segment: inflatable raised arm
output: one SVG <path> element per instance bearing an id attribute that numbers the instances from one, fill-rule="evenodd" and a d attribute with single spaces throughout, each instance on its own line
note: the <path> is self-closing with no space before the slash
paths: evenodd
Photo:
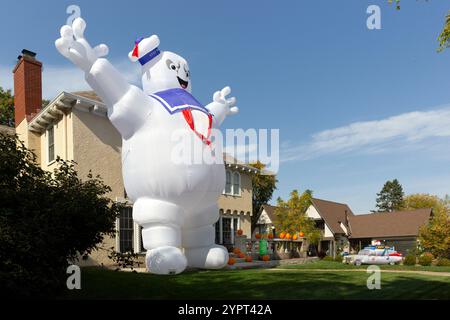
<path id="1" fill-rule="evenodd" d="M 92 48 L 84 36 L 84 32 L 86 28 L 86 22 L 80 17 L 74 20 L 72 26 L 65 25 L 61 27 L 60 32 L 61 37 L 55 41 L 55 45 L 59 52 L 79 68 L 85 72 L 85 78 L 88 83 L 108 107 L 108 117 L 124 138 L 130 137 L 144 122 L 145 117 L 150 114 L 152 102 L 141 90 L 135 86 L 128 84 L 124 77 L 113 67 L 109 61 L 102 57 L 108 55 L 108 48 L 104 43 Z"/>

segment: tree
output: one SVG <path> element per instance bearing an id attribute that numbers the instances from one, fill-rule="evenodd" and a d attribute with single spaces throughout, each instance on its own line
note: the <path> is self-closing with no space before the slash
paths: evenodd
<path id="1" fill-rule="evenodd" d="M 408 210 L 424 208 L 433 208 L 433 215 L 428 223 L 419 229 L 419 236 L 420 246 L 427 252 L 431 252 L 436 257 L 446 257 L 450 258 L 450 204 L 448 196 L 443 199 L 433 195 L 425 194 L 413 194 L 405 197 L 404 204 L 404 208 Z"/>
<path id="2" fill-rule="evenodd" d="M 432 253 L 436 257 L 443 257 L 450 258 L 450 211 L 448 206 L 433 210 L 433 216 L 430 220 L 428 224 L 421 227 L 419 231 L 419 238 L 420 244 L 424 250 Z"/>
<path id="3" fill-rule="evenodd" d="M 445 19 L 445 23 L 442 31 L 438 38 L 439 44 L 439 46 L 437 50 L 439 52 L 443 51 L 446 48 L 450 46 L 450 11 L 449 11 Z"/>
<path id="4" fill-rule="evenodd" d="M 293 235 L 302 231 L 309 243 L 317 246 L 322 237 L 321 230 L 316 227 L 315 221 L 306 215 L 307 210 L 312 203 L 312 190 L 306 190 L 300 195 L 297 190 L 293 190 L 290 194 L 290 198 L 287 202 L 279 198 L 277 200 L 277 205 L 278 207 L 275 211 L 276 220 L 273 222 L 275 227 L 278 232 L 287 232 Z"/>
<path id="5" fill-rule="evenodd" d="M 417 193 L 418 194 L 412 194 L 405 196 L 403 202 L 402 209 L 407 210 L 412 210 L 424 208 L 428 208 L 437 209 L 441 207 L 444 203 L 442 199 L 441 199 L 437 196 L 434 195 Z"/>
<path id="6" fill-rule="evenodd" d="M 437 50 L 439 52 L 443 51 L 444 49 L 450 46 L 450 10 L 446 15 L 445 19 L 444 26 L 440 34 L 437 39 L 439 43 Z M 396 9 L 400 11 L 400 0 L 395 0 L 395 5 Z M 388 3 L 391 4 L 394 2 L 394 0 L 388 0 Z"/>
<path id="7" fill-rule="evenodd" d="M 377 193 L 376 206 L 379 212 L 391 212 L 395 210 L 401 210 L 403 203 L 403 195 L 404 197 L 403 189 L 401 185 L 397 179 L 386 182 L 383 187 L 381 191 Z"/>
<path id="8" fill-rule="evenodd" d="M 269 174 L 265 174 L 257 173 L 252 176 L 252 206 L 253 210 L 252 221 L 252 230 L 253 230 L 259 217 L 259 211 L 262 205 L 267 203 L 271 200 L 273 193 L 276 188 L 276 183 L 278 182 L 275 175 Z M 254 163 L 251 163 L 250 166 L 257 168 L 260 172 L 265 169 L 266 165 L 258 161 Z"/>
<path id="9" fill-rule="evenodd" d="M 98 177 L 93 177 L 90 173 L 85 181 L 79 178 L 74 168 L 74 163 L 58 160 L 58 165 L 54 172 L 43 171 L 36 163 L 36 157 L 31 151 L 27 150 L 17 137 L 0 134 L 0 220 L 0 285 L 3 294 L 10 296 L 52 296 L 65 286 L 68 261 L 72 261 L 81 256 L 89 254 L 105 236 L 115 234 L 115 221 L 120 208 L 105 195 L 112 190 Z"/>
<path id="10" fill-rule="evenodd" d="M 6 125 L 12 127 L 14 127 L 14 98 L 12 94 L 11 95 L 11 90 L 4 90 L 1 86 L 0 88 L 0 124 L 2 125 Z"/>

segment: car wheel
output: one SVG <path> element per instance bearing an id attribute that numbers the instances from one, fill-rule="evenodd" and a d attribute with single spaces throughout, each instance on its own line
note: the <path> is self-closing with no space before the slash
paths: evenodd
<path id="1" fill-rule="evenodd" d="M 389 261 L 389 265 L 395 265 L 395 262 L 391 261 L 390 263 Z"/>
<path id="2" fill-rule="evenodd" d="M 361 264 L 362 264 L 360 260 L 356 260 L 354 264 L 357 266 L 361 266 Z"/>

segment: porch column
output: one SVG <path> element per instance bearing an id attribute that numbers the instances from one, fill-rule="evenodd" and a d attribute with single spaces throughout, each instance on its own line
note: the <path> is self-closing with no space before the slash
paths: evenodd
<path id="1" fill-rule="evenodd" d="M 140 253 L 141 251 L 140 244 L 141 246 L 140 240 L 140 236 L 141 232 L 140 227 L 137 223 L 134 222 L 133 225 L 133 249 L 134 253 Z"/>
<path id="2" fill-rule="evenodd" d="M 231 220 L 231 242 L 234 246 L 235 243 L 235 239 L 234 226 L 234 219 L 236 219 L 236 217 L 232 217 Z"/>
<path id="3" fill-rule="evenodd" d="M 116 228 L 115 245 L 115 250 L 118 252 L 120 252 L 120 219 L 118 216 L 116 219 L 116 225 L 115 223 Z"/>

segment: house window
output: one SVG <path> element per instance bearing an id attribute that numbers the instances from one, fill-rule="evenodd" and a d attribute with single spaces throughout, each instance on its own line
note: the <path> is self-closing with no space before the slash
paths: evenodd
<path id="1" fill-rule="evenodd" d="M 220 244 L 221 240 L 220 239 L 220 220 L 215 223 L 215 243 Z"/>
<path id="2" fill-rule="evenodd" d="M 54 133 L 54 125 L 47 130 L 48 146 L 48 162 L 53 162 L 51 161 L 55 160 L 55 156 Z"/>
<path id="3" fill-rule="evenodd" d="M 224 244 L 232 244 L 232 224 L 232 219 L 227 217 L 222 217 L 222 237 L 223 235 L 222 242 Z"/>
<path id="4" fill-rule="evenodd" d="M 223 193 L 225 194 L 239 196 L 241 193 L 240 189 L 241 181 L 239 172 L 233 172 L 227 169 L 226 174 L 226 182 L 225 189 Z"/>
<path id="5" fill-rule="evenodd" d="M 120 246 L 119 250 L 123 253 L 124 252 L 133 251 L 133 226 L 132 211 L 132 207 L 125 207 L 121 209 L 119 223 L 119 230 Z"/>
<path id="6" fill-rule="evenodd" d="M 226 179 L 225 194 L 231 194 L 232 188 L 232 176 L 231 171 L 227 170 L 226 173 Z"/>
<path id="7" fill-rule="evenodd" d="M 238 172 L 234 172 L 233 175 L 233 195 L 240 195 L 240 174 Z"/>

